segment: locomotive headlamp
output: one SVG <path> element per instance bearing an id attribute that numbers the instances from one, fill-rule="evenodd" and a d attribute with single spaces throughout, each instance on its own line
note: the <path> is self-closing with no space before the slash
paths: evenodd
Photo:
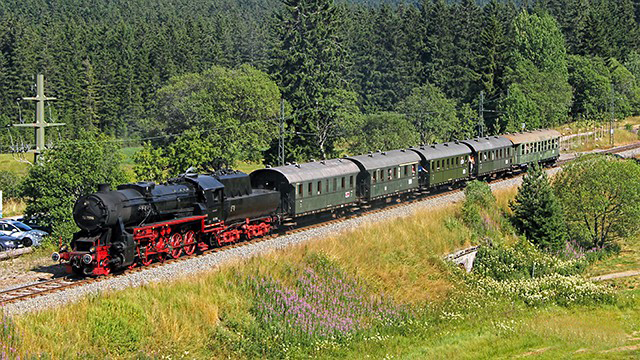
<path id="1" fill-rule="evenodd" d="M 63 245 L 60 249 L 60 252 L 68 252 L 68 247 L 67 245 Z"/>
<path id="2" fill-rule="evenodd" d="M 51 257 L 54 262 L 58 262 L 60 260 L 60 256 L 59 253 L 55 252 L 54 252 Z"/>
<path id="3" fill-rule="evenodd" d="M 89 251 L 91 253 L 95 253 L 96 251 L 96 247 L 94 246 L 92 246 Z"/>
<path id="4" fill-rule="evenodd" d="M 89 265 L 93 260 L 93 259 L 92 255 L 88 254 L 84 254 L 82 258 L 83 263 L 86 263 L 84 264 Z"/>

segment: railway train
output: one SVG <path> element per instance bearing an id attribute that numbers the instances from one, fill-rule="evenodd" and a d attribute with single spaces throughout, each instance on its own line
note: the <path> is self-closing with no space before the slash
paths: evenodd
<path id="1" fill-rule="evenodd" d="M 73 210 L 74 219 L 80 230 L 73 237 L 69 246 L 63 246 L 51 258 L 66 264 L 68 272 L 88 276 L 100 276 L 138 266 L 148 266 L 153 262 L 193 254 L 207 249 L 266 235 L 277 229 L 324 216 L 342 216 L 372 206 L 462 185 L 470 180 L 495 178 L 521 171 L 534 163 L 552 165 L 559 159 L 559 133 L 552 130 L 540 130 L 530 132 L 478 138 L 340 158 L 256 170 L 249 175 L 241 172 L 227 171 L 210 174 L 187 174 L 162 184 L 143 182 L 120 185 L 115 191 L 104 185 L 95 193 L 78 199 Z"/>

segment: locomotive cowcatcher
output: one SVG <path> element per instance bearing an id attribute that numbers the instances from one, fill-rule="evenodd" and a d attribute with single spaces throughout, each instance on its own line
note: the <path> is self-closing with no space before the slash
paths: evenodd
<path id="1" fill-rule="evenodd" d="M 66 262 L 67 272 L 87 276 L 98 276 L 138 266 L 147 266 L 154 261 L 163 261 L 168 258 L 179 258 L 182 254 L 191 255 L 198 250 L 203 251 L 213 246 L 219 246 L 268 234 L 279 225 L 280 219 L 275 214 L 280 202 L 279 192 L 263 189 L 253 189 L 248 175 L 242 172 L 225 171 L 210 175 L 188 174 L 161 184 L 142 182 L 121 185 L 114 191 L 107 185 L 101 185 L 98 192 L 79 198 L 75 204 L 73 211 L 74 220 L 81 230 L 74 234 L 70 247 L 63 246 L 59 252 L 52 255 L 53 260 Z"/>

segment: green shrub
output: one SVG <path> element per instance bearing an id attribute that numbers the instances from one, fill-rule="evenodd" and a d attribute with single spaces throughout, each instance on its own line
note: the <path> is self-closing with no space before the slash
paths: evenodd
<path id="1" fill-rule="evenodd" d="M 21 191 L 22 177 L 10 171 L 2 170 L 0 173 L 0 191 L 2 191 L 3 197 L 4 199 L 8 199 L 21 197 Z"/>

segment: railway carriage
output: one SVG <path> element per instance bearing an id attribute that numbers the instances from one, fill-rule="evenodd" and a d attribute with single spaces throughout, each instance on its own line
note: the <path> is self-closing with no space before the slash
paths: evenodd
<path id="1" fill-rule="evenodd" d="M 272 168 L 260 169 L 250 173 L 253 188 L 274 190 L 281 193 L 281 202 L 280 211 L 292 217 L 298 217 L 346 206 L 356 202 L 356 178 L 360 171 L 358 165 L 348 159 L 334 159 L 323 161 L 289 165 Z"/>
<path id="2" fill-rule="evenodd" d="M 418 154 L 421 160 L 420 184 L 424 187 L 431 188 L 446 184 L 455 184 L 466 180 L 470 177 L 472 163 L 471 159 L 472 153 L 471 149 L 467 146 L 457 141 L 455 142 L 410 148 L 410 150 Z"/>
<path id="3" fill-rule="evenodd" d="M 418 169 L 420 158 L 415 152 L 403 149 L 384 152 L 369 153 L 371 154 L 350 157 L 346 158 L 358 166 L 360 171 L 357 180 L 358 185 L 357 190 L 358 197 L 364 201 L 370 201 L 398 194 L 414 191 L 419 188 L 418 173 Z"/>
<path id="4" fill-rule="evenodd" d="M 513 143 L 514 155 L 514 167 L 523 169 L 533 163 L 540 163 L 547 164 L 554 163 L 559 157 L 559 145 L 560 133 L 554 130 L 539 130 L 528 132 L 503 135 L 503 137 L 508 139 Z"/>
<path id="5" fill-rule="evenodd" d="M 510 171 L 513 163 L 513 145 L 511 141 L 503 137 L 493 136 L 461 141 L 462 143 L 467 145 L 473 152 L 473 156 L 472 160 L 477 163 L 472 165 L 472 176 L 480 178 L 491 176 L 495 174 Z"/>

